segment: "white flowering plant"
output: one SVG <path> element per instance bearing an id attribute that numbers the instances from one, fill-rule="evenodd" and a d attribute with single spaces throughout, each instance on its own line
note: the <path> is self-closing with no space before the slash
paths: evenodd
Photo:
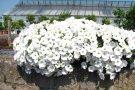
<path id="1" fill-rule="evenodd" d="M 133 52 L 135 49 L 135 32 L 122 29 L 119 28 L 111 25 L 100 25 L 93 21 L 84 19 L 75 19 L 74 17 L 70 17 L 64 21 L 58 21 L 54 20 L 51 24 L 49 20 L 41 22 L 37 24 L 32 24 L 28 27 L 24 29 L 14 41 L 13 44 L 13 48 L 15 52 L 14 59 L 17 63 L 20 66 L 25 68 L 26 73 L 30 74 L 33 68 L 36 72 L 46 76 L 57 76 L 66 75 L 69 73 L 73 72 L 74 62 L 80 60 L 80 56 L 86 58 L 80 64 L 80 65 L 83 69 L 87 69 L 90 72 L 98 71 L 96 72 L 98 73 L 100 78 L 104 80 L 106 74 L 110 74 L 110 79 L 114 79 L 116 75 L 117 72 L 120 72 L 123 67 L 127 67 L 127 65 L 130 65 L 130 69 L 135 67 L 135 62 Z"/>

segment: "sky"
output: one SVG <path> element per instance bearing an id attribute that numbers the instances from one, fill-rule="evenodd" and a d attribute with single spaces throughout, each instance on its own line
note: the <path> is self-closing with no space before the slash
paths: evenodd
<path id="1" fill-rule="evenodd" d="M 0 0 L 0 16 L 2 16 L 2 14 L 3 14 L 7 11 L 15 7 L 16 4 L 19 3 L 19 0 Z"/>

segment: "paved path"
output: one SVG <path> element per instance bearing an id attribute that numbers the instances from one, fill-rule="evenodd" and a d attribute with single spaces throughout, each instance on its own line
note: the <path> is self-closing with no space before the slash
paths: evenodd
<path id="1" fill-rule="evenodd" d="M 0 54 L 5 54 L 14 55 L 16 53 L 12 50 L 8 49 L 0 49 Z"/>
<path id="2" fill-rule="evenodd" d="M 0 40 L 1 38 L 4 39 L 8 39 L 8 34 L 1 34 L 0 36 Z M 13 39 L 17 37 L 19 35 L 17 34 L 11 34 L 11 36 Z"/>

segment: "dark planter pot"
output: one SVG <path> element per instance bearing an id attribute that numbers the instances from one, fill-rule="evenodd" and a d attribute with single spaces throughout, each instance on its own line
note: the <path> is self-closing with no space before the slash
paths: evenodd
<path id="1" fill-rule="evenodd" d="M 3 30 L 3 34 L 8 34 L 8 31 L 7 30 Z"/>
<path id="2" fill-rule="evenodd" d="M 0 35 L 4 33 L 2 32 L 4 31 L 0 30 Z"/>
<path id="3" fill-rule="evenodd" d="M 22 31 L 18 30 L 17 33 L 18 34 Z"/>

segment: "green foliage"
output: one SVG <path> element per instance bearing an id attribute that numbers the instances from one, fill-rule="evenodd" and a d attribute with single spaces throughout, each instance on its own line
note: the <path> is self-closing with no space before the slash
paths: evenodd
<path id="1" fill-rule="evenodd" d="M 12 21 L 12 18 L 10 16 L 6 15 L 5 17 L 4 15 L 4 28 L 7 29 L 8 27 L 8 20 Z"/>
<path id="2" fill-rule="evenodd" d="M 109 25 L 110 23 L 110 19 L 108 17 L 104 17 L 102 20 L 102 24 L 104 24 Z"/>
<path id="3" fill-rule="evenodd" d="M 126 12 L 123 12 L 125 11 L 119 8 L 117 8 L 117 9 L 113 11 L 114 16 L 115 14 L 116 20 L 115 18 L 114 23 L 119 27 L 123 27 L 124 29 L 131 30 L 135 30 L 135 14 L 134 16 L 135 12 L 135 5 L 133 6 Z"/>
<path id="4" fill-rule="evenodd" d="M 98 47 L 103 47 L 103 42 L 102 37 L 97 37 L 98 45 Z"/>
<path id="5" fill-rule="evenodd" d="M 38 22 L 41 22 L 45 20 L 49 20 L 49 18 L 48 17 L 44 15 L 43 17 L 42 15 L 38 17 Z"/>
<path id="6" fill-rule="evenodd" d="M 126 13 L 125 19 L 127 20 L 123 23 L 125 23 L 125 28 L 130 30 L 133 29 L 135 30 L 135 5 L 129 9 Z"/>
<path id="7" fill-rule="evenodd" d="M 22 27 L 20 28 L 24 28 L 26 26 L 23 20 L 21 19 L 17 21 L 20 23 L 18 24 Z"/>
<path id="8" fill-rule="evenodd" d="M 5 28 L 2 26 L 2 22 L 0 22 L 0 30 L 3 30 Z"/>
<path id="9" fill-rule="evenodd" d="M 93 20 L 95 23 L 97 20 L 97 19 L 95 15 L 93 13 L 92 15 L 88 15 L 87 14 L 86 19 L 91 20 Z"/>
<path id="10" fill-rule="evenodd" d="M 74 17 L 76 18 L 74 19 L 81 19 L 83 17 L 78 15 Z"/>
<path id="11" fill-rule="evenodd" d="M 63 12 L 59 15 L 57 20 L 59 21 L 63 21 L 72 15 L 71 14 L 70 12 Z"/>
<path id="12" fill-rule="evenodd" d="M 53 23 L 53 21 L 59 19 L 54 17 L 53 17 L 51 18 L 50 19 L 50 23 Z"/>
<path id="13" fill-rule="evenodd" d="M 25 25 L 24 21 L 21 19 L 19 20 L 13 21 L 12 24 L 12 28 L 15 29 L 20 29 L 24 27 Z"/>
<path id="14" fill-rule="evenodd" d="M 115 24 L 119 27 L 123 27 L 123 24 L 122 23 L 125 17 L 125 11 L 119 8 L 118 8 L 112 12 L 115 16 L 116 18 L 114 21 Z"/>
<path id="15" fill-rule="evenodd" d="M 26 17 L 26 21 L 30 23 L 30 24 L 35 23 L 35 16 L 32 14 L 28 14 Z"/>

